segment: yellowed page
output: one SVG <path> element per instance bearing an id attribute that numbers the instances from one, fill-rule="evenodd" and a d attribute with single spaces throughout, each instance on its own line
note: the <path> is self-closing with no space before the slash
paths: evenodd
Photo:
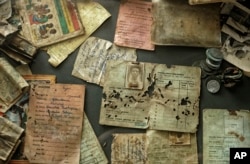
<path id="1" fill-rule="evenodd" d="M 203 164 L 211 164 L 209 163 L 218 164 L 228 164 L 230 159 L 230 148 L 250 147 L 250 131 L 249 127 L 250 123 L 250 114 L 249 110 L 238 110 L 216 109 L 204 109 L 203 112 Z"/>
<path id="2" fill-rule="evenodd" d="M 113 134 L 114 137 L 112 142 L 111 149 L 111 163 L 114 164 L 122 164 L 126 163 L 141 164 L 145 164 L 147 161 L 145 146 L 146 142 L 146 135 L 144 134 L 138 134 L 134 133 L 132 134 Z"/>
<path id="3" fill-rule="evenodd" d="M 87 114 L 84 114 L 83 123 L 82 139 L 81 144 L 81 149 L 80 164 L 98 163 L 99 164 L 108 164 L 108 161 L 106 156 L 99 142 L 91 125 L 86 115 Z"/>
<path id="4" fill-rule="evenodd" d="M 22 18 L 22 35 L 36 47 L 41 47 L 60 42 L 67 39 L 72 38 L 85 33 L 84 26 L 81 22 L 79 18 L 78 11 L 77 11 L 75 2 L 72 0 L 42 0 L 44 1 L 36 0 L 28 1 L 24 0 L 20 0 L 20 15 Z"/>
<path id="5" fill-rule="evenodd" d="M 1 89 L 0 94 L 0 112 L 2 112 L 4 113 L 26 92 L 29 85 L 28 84 L 20 74 L 21 73 L 17 72 L 15 68 L 4 58 L 0 58 L 0 80 L 1 78 L 0 87 Z"/>
<path id="6" fill-rule="evenodd" d="M 47 52 L 49 54 L 50 58 L 49 57 L 49 62 L 52 66 L 56 67 L 61 63 L 77 48 L 94 32 L 97 28 L 101 26 L 101 24 L 111 16 L 109 12 L 106 9 L 96 2 L 91 1 L 87 1 L 77 0 L 77 6 L 79 13 L 81 21 L 84 23 L 85 29 L 85 34 L 63 42 L 46 47 L 48 49 Z"/>
<path id="7" fill-rule="evenodd" d="M 30 96 L 28 118 L 26 130 L 25 145 L 24 152 L 28 159 L 32 163 L 79 163 L 80 157 L 80 147 L 82 132 L 82 128 L 84 101 L 85 87 L 84 85 L 68 84 L 53 84 L 49 85 L 31 85 Z"/>
<path id="8" fill-rule="evenodd" d="M 114 39 L 114 43 L 117 45 L 127 47 L 135 48 L 137 49 L 154 50 L 154 46 L 151 42 L 151 35 L 152 15 L 151 11 L 152 9 L 152 2 L 143 1 L 137 0 L 122 0 L 120 5 L 115 34 Z"/>
<path id="9" fill-rule="evenodd" d="M 8 163 L 8 161 L 16 147 L 16 146 L 19 142 L 20 137 L 22 134 L 24 130 L 20 127 L 13 123 L 7 119 L 1 116 L 0 117 L 0 143 L 1 147 L 0 152 L 0 163 Z"/>
<path id="10" fill-rule="evenodd" d="M 161 131 L 151 130 L 147 130 L 146 134 L 147 138 L 146 139 L 148 164 L 155 164 L 153 163 L 162 164 L 198 164 L 197 143 L 196 138 L 196 134 L 185 133 L 177 132 Z"/>
<path id="11" fill-rule="evenodd" d="M 220 17 L 220 8 L 219 4 L 195 5 L 196 6 L 189 5 L 187 0 L 153 0 L 153 13 L 152 38 L 152 42 L 157 45 L 172 45 L 185 46 L 208 47 L 220 47 L 221 45 Z"/>
<path id="12" fill-rule="evenodd" d="M 200 68 L 196 67 L 180 66 L 174 65 L 170 67 L 164 64 L 138 62 L 118 61 L 108 61 L 107 64 L 105 77 L 105 81 L 103 89 L 103 94 L 99 124 L 125 127 L 138 128 L 144 129 L 148 128 L 152 129 L 185 132 L 189 132 L 193 133 L 197 130 L 199 111 L 200 81 Z"/>
<path id="13" fill-rule="evenodd" d="M 95 37 L 90 37 L 83 43 L 79 49 L 72 73 L 72 75 L 88 82 L 103 86 L 106 66 L 106 62 L 110 60 L 136 61 L 137 57 L 135 49 L 123 47 L 115 46 L 117 45 L 112 44 L 112 42 Z"/>

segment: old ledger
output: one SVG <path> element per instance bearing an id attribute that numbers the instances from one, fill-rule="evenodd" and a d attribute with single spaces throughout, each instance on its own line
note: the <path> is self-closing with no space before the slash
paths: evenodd
<path id="1" fill-rule="evenodd" d="M 151 37 L 152 15 L 152 2 L 141 1 L 137 0 L 122 0 L 120 5 L 116 28 L 115 33 L 114 42 L 116 45 L 134 48 L 141 49 L 150 50 L 154 50 L 154 46 L 151 42 Z"/>
<path id="2" fill-rule="evenodd" d="M 22 36 L 33 43 L 36 47 L 40 47 L 48 45 L 74 37 L 84 33 L 84 28 L 79 18 L 74 1 L 72 0 L 42 0 L 44 1 L 36 0 L 20 0 L 20 4 L 21 8 L 20 10 L 20 14 L 22 18 Z"/>
<path id="3" fill-rule="evenodd" d="M 16 148 L 20 142 L 19 141 L 20 137 L 22 134 L 24 130 L 20 127 L 13 123 L 7 119 L 1 116 L 0 117 L 0 164 L 8 163 Z"/>
<path id="4" fill-rule="evenodd" d="M 86 115 L 87 114 L 84 114 L 83 127 L 82 135 L 81 148 L 80 164 L 90 164 L 88 163 L 97 164 L 108 164 L 108 160 L 99 142 L 91 125 Z"/>
<path id="5" fill-rule="evenodd" d="M 18 101 L 25 92 L 27 92 L 28 84 L 24 79 L 8 61 L 4 58 L 0 58 L 0 89 L 1 87 L 0 96 L 0 112 L 1 112 L 5 113 L 12 105 Z"/>
<path id="6" fill-rule="evenodd" d="M 173 65 L 172 67 L 162 64 L 137 62 L 119 61 L 108 61 L 106 69 L 105 79 L 100 116 L 100 124 L 125 127 L 138 128 L 144 129 L 148 128 L 152 129 L 185 132 L 189 132 L 193 133 L 197 130 L 199 110 L 200 80 L 200 68 L 196 67 L 180 66 Z"/>
<path id="7" fill-rule="evenodd" d="M 147 144 L 146 142 L 147 150 L 147 155 L 148 163 L 151 164 L 155 163 L 164 164 L 168 163 L 169 164 L 198 164 L 197 143 L 196 138 L 196 134 L 176 132 L 161 131 L 151 130 L 147 130 L 146 134 L 147 138 Z"/>
<path id="8" fill-rule="evenodd" d="M 87 0 L 83 1 L 84 0 L 77 0 L 77 9 L 78 9 L 81 21 L 84 22 L 85 31 L 84 35 L 78 36 L 68 40 L 66 40 L 62 42 L 48 46 L 47 54 L 50 55 L 49 62 L 52 66 L 56 67 L 61 63 L 77 48 L 94 32 L 97 28 L 101 26 L 101 24 L 107 20 L 111 15 L 103 6 L 96 2 Z"/>
<path id="9" fill-rule="evenodd" d="M 49 85 L 32 85 L 30 92 L 29 109 L 26 130 L 25 145 L 24 152 L 28 159 L 32 163 L 79 163 L 80 159 L 80 147 L 82 132 L 82 128 L 84 101 L 85 87 L 84 85 L 68 84 L 53 84 Z"/>
<path id="10" fill-rule="evenodd" d="M 109 60 L 117 60 L 132 61 L 136 61 L 137 57 L 135 49 L 117 46 L 112 43 L 112 42 L 95 37 L 90 37 L 80 46 L 74 66 L 72 73 L 72 75 L 79 78 L 91 83 L 94 83 L 103 87 L 106 66 L 106 62 Z"/>
<path id="11" fill-rule="evenodd" d="M 124 134 L 120 133 L 122 134 L 116 134 L 112 135 L 114 136 L 111 147 L 111 163 L 114 164 L 128 163 L 129 164 L 145 164 L 147 161 L 146 151 L 145 147 L 146 139 L 146 135 L 142 133 L 141 134 L 137 133 L 133 134 Z"/>
<path id="12" fill-rule="evenodd" d="M 203 164 L 207 164 L 214 163 L 214 164 L 221 163 L 229 163 L 230 155 L 230 148 L 250 147 L 250 131 L 249 127 L 250 123 L 250 110 L 238 110 L 216 109 L 204 109 L 203 112 Z"/>
<path id="13" fill-rule="evenodd" d="M 218 4 L 196 5 L 195 6 L 189 5 L 187 0 L 153 0 L 153 13 L 152 38 L 152 43 L 159 45 L 175 45 L 186 46 L 209 47 L 220 47 L 221 45 L 220 17 L 220 8 Z"/>

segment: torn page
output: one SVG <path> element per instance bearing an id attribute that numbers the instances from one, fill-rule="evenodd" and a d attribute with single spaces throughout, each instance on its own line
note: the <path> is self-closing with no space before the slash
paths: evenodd
<path id="1" fill-rule="evenodd" d="M 106 156 L 99 142 L 91 125 L 86 115 L 87 114 L 84 114 L 83 123 L 82 139 L 81 144 L 81 149 L 80 164 L 87 164 L 91 163 L 100 164 L 108 164 L 108 161 Z"/>
<path id="2" fill-rule="evenodd" d="M 84 85 L 68 84 L 53 84 L 49 85 L 31 85 L 28 118 L 26 129 L 25 145 L 24 152 L 28 159 L 32 163 L 79 163 L 80 157 L 80 147 L 82 132 L 82 128 L 84 101 L 85 87 Z"/>
<path id="3" fill-rule="evenodd" d="M 229 163 L 230 155 L 230 148 L 239 147 L 237 148 L 246 147 L 250 147 L 250 131 L 249 127 L 250 123 L 250 114 L 249 110 L 238 110 L 216 109 L 204 109 L 203 112 L 203 164 L 218 163 Z"/>
<path id="4" fill-rule="evenodd" d="M 112 142 L 111 149 L 111 163 L 114 164 L 128 163 L 139 164 L 145 164 L 147 161 L 146 152 L 145 148 L 146 138 L 145 134 L 138 134 L 134 133 L 136 134 L 113 134 L 114 137 Z"/>
<path id="5" fill-rule="evenodd" d="M 114 42 L 116 45 L 134 48 L 138 49 L 153 50 L 154 50 L 154 46 L 151 42 L 151 37 L 152 15 L 152 2 L 142 1 L 126 0 L 122 0 L 120 4 L 119 12 L 117 20 L 116 30 L 115 31 Z"/>
<path id="6" fill-rule="evenodd" d="M 84 23 L 85 30 L 85 34 L 81 36 L 76 37 L 47 47 L 47 52 L 50 57 L 49 62 L 52 66 L 56 67 L 61 63 L 77 48 L 97 29 L 100 25 L 112 15 L 102 6 L 99 3 L 91 1 L 87 1 L 77 0 L 77 6 L 79 13 L 81 21 Z"/>
<path id="7" fill-rule="evenodd" d="M 106 69 L 105 79 L 99 123 L 106 125 L 126 127 L 146 129 L 147 128 L 160 130 L 164 130 L 195 133 L 197 129 L 199 110 L 200 82 L 201 69 L 197 67 L 179 66 L 173 65 L 172 67 L 162 64 L 137 62 L 119 61 L 108 61 Z"/>
<path id="8" fill-rule="evenodd" d="M 26 92 L 29 85 L 28 84 L 24 79 L 15 69 L 6 59 L 2 58 L 0 58 L 0 80 L 1 78 L 0 87 L 1 88 L 0 95 L 0 111 L 4 113 Z"/>
<path id="9" fill-rule="evenodd" d="M 197 5 L 193 6 L 188 4 L 188 1 L 184 0 L 153 0 L 153 13 L 152 42 L 158 45 L 173 45 L 186 46 L 209 47 L 220 47 L 221 45 L 220 17 L 220 8 L 218 4 Z"/>
<path id="10" fill-rule="evenodd" d="M 105 73 L 106 63 L 109 60 L 115 60 L 132 61 L 136 61 L 137 57 L 135 49 L 116 46 L 116 45 L 112 44 L 112 42 L 95 37 L 90 37 L 80 46 L 74 66 L 72 73 L 72 75 L 88 82 L 103 86 Z"/>
<path id="11" fill-rule="evenodd" d="M 198 158 L 197 147 L 196 134 L 176 132 L 161 131 L 151 130 L 147 130 L 146 134 L 147 155 L 148 163 L 151 164 L 151 163 L 164 164 L 168 163 L 169 164 L 198 164 Z"/>
<path id="12" fill-rule="evenodd" d="M 76 5 L 73 0 L 42 0 L 44 1 L 36 0 L 28 1 L 24 0 L 20 0 L 20 14 L 22 18 L 22 35 L 28 40 L 36 47 L 40 47 L 48 45 L 62 41 L 67 39 L 72 38 L 85 33 L 84 28 L 79 18 L 77 8 L 76 10 Z"/>
<path id="13" fill-rule="evenodd" d="M 13 153 L 13 149 L 14 151 L 16 148 L 16 146 L 19 142 L 20 137 L 22 134 L 24 130 L 20 127 L 8 120 L 7 119 L 0 116 L 0 143 L 1 147 L 0 152 L 0 163 L 8 163 L 8 161 L 10 157 Z"/>

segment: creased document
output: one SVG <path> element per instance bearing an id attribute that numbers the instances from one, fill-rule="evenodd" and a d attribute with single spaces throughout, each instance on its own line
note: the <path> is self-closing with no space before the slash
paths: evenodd
<path id="1" fill-rule="evenodd" d="M 49 85 L 32 85 L 30 91 L 29 109 L 26 130 L 25 145 L 24 152 L 28 159 L 32 163 L 79 163 L 80 157 L 80 147 L 82 132 L 82 128 L 84 101 L 85 87 L 84 85 L 68 84 L 53 84 Z"/>
<path id="2" fill-rule="evenodd" d="M 28 0 L 30 1 L 24 0 L 20 0 L 20 14 L 22 18 L 22 36 L 31 42 L 35 47 L 41 47 L 55 43 L 71 38 L 72 38 L 85 33 L 84 27 L 81 22 L 79 18 L 78 11 L 77 11 L 75 2 L 72 0 Z"/>
<path id="3" fill-rule="evenodd" d="M 128 163 L 135 164 L 145 164 L 147 161 L 145 145 L 146 143 L 146 135 L 142 133 L 143 134 L 138 134 L 134 133 L 136 134 L 116 134 L 112 135 L 114 136 L 111 147 L 111 163 L 114 164 Z"/>
<path id="4" fill-rule="evenodd" d="M 204 109 L 203 112 L 203 164 L 211 164 L 209 163 L 218 164 L 225 164 L 229 163 L 230 155 L 230 148 L 250 147 L 250 131 L 249 127 L 250 123 L 250 114 L 249 110 L 238 110 L 216 109 Z"/>
<path id="5" fill-rule="evenodd" d="M 147 138 L 146 137 L 147 154 L 148 164 L 155 164 L 153 163 L 162 164 L 198 164 L 197 143 L 196 138 L 196 134 L 195 134 L 176 132 L 160 131 L 152 130 L 147 130 L 146 134 Z"/>
<path id="6" fill-rule="evenodd" d="M 134 61 L 137 59 L 136 50 L 131 48 L 120 47 L 113 44 L 112 43 L 112 42 L 95 37 L 90 37 L 80 46 L 77 57 L 75 61 L 74 67 L 72 73 L 72 75 L 88 82 L 103 86 L 106 66 L 106 62 L 110 60 Z"/>
<path id="7" fill-rule="evenodd" d="M 13 154 L 15 152 L 13 152 L 16 148 L 19 143 L 20 136 L 21 136 L 24 130 L 20 127 L 13 123 L 7 119 L 1 116 L 0 117 L 0 162 L 1 164 L 8 163 L 8 161 Z"/>
<path id="8" fill-rule="evenodd" d="M 85 34 L 53 45 L 46 47 L 48 49 L 47 52 L 50 55 L 49 62 L 52 66 L 56 67 L 61 63 L 77 48 L 94 32 L 97 28 L 101 26 L 101 24 L 111 16 L 109 12 L 102 6 L 99 3 L 91 1 L 87 1 L 77 0 L 77 9 L 78 9 L 81 21 L 84 23 L 85 30 Z"/>
<path id="9" fill-rule="evenodd" d="M 90 123 L 86 115 L 87 114 L 84 114 L 83 123 L 82 139 L 81 144 L 81 149 L 80 164 L 87 164 L 91 163 L 96 164 L 108 164 L 108 161 L 104 152 L 98 140 Z"/>
<path id="10" fill-rule="evenodd" d="M 151 42 L 151 37 L 152 15 L 152 2 L 143 1 L 137 0 L 122 0 L 120 5 L 116 28 L 115 33 L 114 42 L 116 45 L 134 48 L 138 49 L 153 50 L 154 50 L 154 46 Z"/>
<path id="11" fill-rule="evenodd" d="M 180 66 L 173 65 L 172 67 L 162 64 L 137 62 L 119 61 L 108 61 L 106 69 L 105 80 L 103 91 L 102 103 L 100 113 L 100 124 L 125 127 L 138 128 L 144 129 L 148 128 L 152 129 L 185 132 L 189 132 L 193 133 L 197 130 L 199 110 L 200 82 L 200 68 L 196 67 Z"/>
<path id="12" fill-rule="evenodd" d="M 186 46 L 209 47 L 221 47 L 220 17 L 220 8 L 218 4 L 196 5 L 195 6 L 189 5 L 187 0 L 153 0 L 153 13 L 152 38 L 152 42 L 157 45 L 173 45 Z"/>
<path id="13" fill-rule="evenodd" d="M 1 112 L 5 113 L 14 103 L 18 101 L 19 98 L 26 92 L 29 85 L 28 84 L 24 79 L 15 69 L 5 58 L 0 58 L 0 89 L 1 87 L 0 94 L 0 112 Z"/>

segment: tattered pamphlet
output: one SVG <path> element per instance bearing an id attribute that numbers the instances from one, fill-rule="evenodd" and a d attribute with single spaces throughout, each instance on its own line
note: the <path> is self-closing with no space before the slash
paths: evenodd
<path id="1" fill-rule="evenodd" d="M 32 85 L 30 91 L 30 96 L 28 117 L 26 129 L 25 146 L 24 152 L 26 156 L 31 163 L 79 163 L 80 159 L 80 147 L 82 132 L 82 128 L 84 101 L 85 87 L 84 85 L 70 84 L 52 84 L 50 85 Z"/>
<path id="2" fill-rule="evenodd" d="M 20 74 L 20 73 L 16 71 L 14 67 L 4 58 L 0 58 L 0 89 L 1 87 L 0 96 L 0 112 L 6 113 L 5 112 L 15 103 L 16 103 L 27 90 L 29 85 L 28 84 Z"/>
<path id="3" fill-rule="evenodd" d="M 221 45 L 220 17 L 220 7 L 218 4 L 196 5 L 195 6 L 189 5 L 187 0 L 153 0 L 153 13 L 152 42 L 157 45 L 175 45 L 186 46 L 209 47 L 220 47 Z"/>
<path id="4" fill-rule="evenodd" d="M 161 131 L 151 130 L 147 130 L 146 134 L 147 138 L 146 137 L 147 154 L 148 164 L 152 164 L 156 163 L 163 164 L 169 163 L 167 164 L 198 164 L 198 158 L 197 147 L 196 134 L 176 132 Z"/>
<path id="5" fill-rule="evenodd" d="M 142 133 L 140 134 L 137 133 L 133 134 L 114 134 L 113 137 L 114 135 L 113 141 L 111 147 L 111 163 L 114 164 L 128 163 L 131 164 L 144 164 L 147 162 L 146 149 L 146 135 Z"/>
<path id="6" fill-rule="evenodd" d="M 216 109 L 204 109 L 203 112 L 203 164 L 218 163 L 229 163 L 230 155 L 230 148 L 237 148 L 250 147 L 250 131 L 249 127 L 250 123 L 250 110 L 238 110 Z"/>
<path id="7" fill-rule="evenodd" d="M 137 59 L 136 50 L 131 48 L 120 47 L 113 44 L 112 43 L 112 42 L 95 37 L 90 37 L 83 43 L 79 49 L 77 57 L 75 61 L 74 67 L 72 73 L 72 75 L 91 83 L 95 83 L 95 84 L 103 86 L 106 66 L 106 62 L 110 60 L 134 61 Z"/>
<path id="8" fill-rule="evenodd" d="M 48 45 L 71 38 L 75 37 L 81 34 L 84 34 L 84 28 L 79 18 L 78 13 L 75 2 L 72 0 L 42 0 L 44 1 L 38 0 L 20 0 L 20 14 L 22 18 L 22 36 L 28 40 L 37 47 L 40 47 Z"/>
<path id="9" fill-rule="evenodd" d="M 105 79 L 102 102 L 100 113 L 100 124 L 125 127 L 146 129 L 147 128 L 161 130 L 165 130 L 183 132 L 189 132 L 193 133 L 197 130 L 199 110 L 200 82 L 201 69 L 197 67 L 181 66 L 168 66 L 164 64 L 160 64 L 139 62 L 117 61 L 108 61 L 106 69 Z"/>
<path id="10" fill-rule="evenodd" d="M 91 125 L 86 115 L 87 114 L 84 114 L 83 123 L 82 139 L 81 144 L 81 151 L 80 160 L 80 164 L 98 163 L 99 164 L 108 164 L 108 160 L 99 142 Z"/>
<path id="11" fill-rule="evenodd" d="M 134 48 L 141 49 L 150 50 L 154 50 L 154 46 L 151 42 L 151 37 L 152 15 L 152 2 L 147 1 L 133 0 L 122 0 L 120 4 L 119 12 L 117 20 L 116 30 L 115 33 L 114 42 L 116 45 Z"/>
<path id="12" fill-rule="evenodd" d="M 7 119 L 1 116 L 0 117 L 0 162 L 1 164 L 8 163 L 8 162 L 13 154 L 17 146 L 20 142 L 19 141 L 20 137 L 22 134 L 24 130 L 20 127 Z"/>
<path id="13" fill-rule="evenodd" d="M 74 38 L 55 44 L 45 47 L 47 48 L 47 52 L 50 57 L 49 62 L 52 66 L 56 67 L 61 63 L 77 48 L 94 32 L 97 28 L 101 26 L 101 24 L 107 20 L 111 15 L 105 8 L 98 3 L 97 2 L 89 1 L 77 0 L 76 2 L 81 21 L 82 22 L 84 23 L 85 31 L 84 35 L 78 36 Z"/>

